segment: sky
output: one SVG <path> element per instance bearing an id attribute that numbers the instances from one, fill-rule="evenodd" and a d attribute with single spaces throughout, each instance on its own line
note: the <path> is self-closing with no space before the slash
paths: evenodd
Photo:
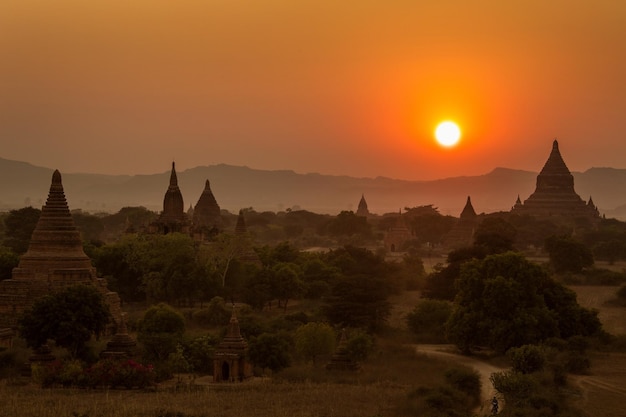
<path id="1" fill-rule="evenodd" d="M 626 168 L 626 2 L 613 0 L 471 0 L 377 0 L 1 0 L 0 11 L 0 157 L 71 172 L 115 174 L 145 174 L 168 171 L 174 160 L 179 171 L 201 165 L 225 164 L 308 173 L 421 180 L 484 174 L 498 167 L 540 171 L 557 137 L 562 155 L 571 171 L 584 171 L 592 167 Z M 451 149 L 438 146 L 432 137 L 437 123 L 453 119 L 463 131 L 460 143 Z"/>

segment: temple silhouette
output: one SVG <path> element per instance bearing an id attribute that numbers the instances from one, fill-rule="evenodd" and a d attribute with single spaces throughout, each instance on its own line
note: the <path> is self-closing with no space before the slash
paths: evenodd
<path id="1" fill-rule="evenodd" d="M 573 176 L 567 167 L 561 155 L 557 140 L 555 139 L 549 156 L 543 168 L 537 177 L 535 191 L 522 203 L 519 196 L 511 211 L 513 214 L 528 215 L 539 217 L 561 217 L 570 218 L 581 217 L 595 219 L 600 217 L 599 212 L 592 199 L 585 203 L 579 195 L 574 191 L 574 180 Z"/>

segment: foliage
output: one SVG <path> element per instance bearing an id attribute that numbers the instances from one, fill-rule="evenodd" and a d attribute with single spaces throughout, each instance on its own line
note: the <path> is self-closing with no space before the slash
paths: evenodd
<path id="1" fill-rule="evenodd" d="M 175 352 L 185 330 L 185 321 L 183 316 L 171 307 L 162 303 L 151 307 L 147 310 L 138 325 L 138 341 L 143 345 L 145 358 L 150 361 L 163 362 L 168 358 L 169 354 Z"/>
<path id="2" fill-rule="evenodd" d="M 41 210 L 30 207 L 27 207 L 16 210 L 12 210 L 4 217 L 5 233 L 5 238 L 3 245 L 10 248 L 16 254 L 20 255 L 26 252 L 33 232 L 41 214 Z"/>
<path id="3" fill-rule="evenodd" d="M 386 322 L 391 310 L 391 305 L 387 299 L 390 292 L 390 286 L 388 278 L 391 268 L 381 257 L 365 249 L 348 246 L 329 252 L 326 256 L 326 260 L 341 271 L 341 275 L 335 282 L 331 290 L 331 294 L 326 300 L 325 312 L 326 316 L 331 323 L 345 327 L 363 328 L 373 330 L 380 328 Z"/>
<path id="4" fill-rule="evenodd" d="M 299 355 L 306 361 L 311 361 L 315 367 L 316 359 L 320 356 L 328 355 L 332 353 L 335 345 L 335 333 L 331 326 L 325 323 L 310 322 L 299 327 L 294 334 L 295 348 Z"/>
<path id="5" fill-rule="evenodd" d="M 513 244 L 515 240 L 516 230 L 514 226 L 503 218 L 499 217 L 490 216 L 483 219 L 478 226 L 474 235 L 474 245 L 485 248 L 488 253 L 492 254 L 497 253 L 501 253 L 513 250 Z"/>
<path id="6" fill-rule="evenodd" d="M 473 259 L 484 259 L 487 254 L 485 247 L 475 246 L 470 247 L 460 248 L 450 252 L 447 257 L 447 266 L 439 266 L 427 277 L 426 284 L 422 294 L 424 298 L 436 299 L 452 301 L 456 297 L 457 290 L 455 283 L 460 276 L 461 267 L 464 263 Z"/>
<path id="7" fill-rule="evenodd" d="M 206 308 L 193 313 L 192 319 L 199 324 L 213 326 L 224 326 L 228 323 L 232 313 L 232 308 L 227 307 L 225 300 L 220 297 L 214 297 L 209 302 Z"/>
<path id="8" fill-rule="evenodd" d="M 9 248 L 4 246 L 0 246 L 0 281 L 6 279 L 10 279 L 12 276 L 12 272 L 13 268 L 17 267 L 19 263 L 19 256 L 15 253 Z"/>
<path id="9" fill-rule="evenodd" d="M 56 360 L 50 363 L 36 364 L 32 366 L 33 381 L 43 387 L 61 386 L 65 387 L 92 388 L 104 388 L 113 387 L 130 389 L 135 388 L 145 388 L 154 384 L 155 374 L 153 367 L 149 365 L 145 366 L 130 359 L 124 360 L 103 359 L 88 367 L 84 367 L 83 363 L 75 360 L 65 361 Z"/>
<path id="10" fill-rule="evenodd" d="M 366 218 L 362 216 L 357 216 L 353 211 L 341 211 L 336 217 L 329 221 L 327 228 L 329 234 L 333 236 L 345 236 L 360 235 L 366 237 L 372 236 L 371 229 Z"/>
<path id="11" fill-rule="evenodd" d="M 535 345 L 524 345 L 517 348 L 512 348 L 507 351 L 507 355 L 511 361 L 513 371 L 525 374 L 541 371 L 546 363 L 546 356 L 543 349 L 539 346 Z"/>
<path id="12" fill-rule="evenodd" d="M 375 345 L 373 337 L 367 333 L 357 329 L 350 331 L 346 346 L 346 353 L 351 359 L 360 362 L 365 361 L 373 351 Z"/>
<path id="13" fill-rule="evenodd" d="M 456 368 L 451 368 L 445 371 L 444 375 L 447 383 L 465 394 L 474 401 L 474 405 L 478 405 L 480 401 L 481 391 L 481 386 L 482 384 L 478 372 L 470 368 L 466 368 L 454 367 Z"/>
<path id="14" fill-rule="evenodd" d="M 25 311 L 19 322 L 19 333 L 26 341 L 29 347 L 36 349 L 46 343 L 49 339 L 55 341 L 56 345 L 66 348 L 74 359 L 86 353 L 85 345 L 93 335 L 97 337 L 103 333 L 110 319 L 110 313 L 101 293 L 94 286 L 86 285 L 78 285 L 69 287 L 62 291 L 39 299 L 30 310 Z"/>
<path id="15" fill-rule="evenodd" d="M 475 371 L 459 368 L 452 368 L 445 371 L 445 378 L 444 383 L 437 385 L 422 386 L 410 392 L 404 404 L 400 406 L 401 415 L 408 416 L 417 416 L 442 417 L 446 416 L 457 417 L 471 415 L 471 411 L 479 404 L 481 384 L 479 375 Z"/>
<path id="16" fill-rule="evenodd" d="M 483 261 L 474 260 L 463 266 L 458 284 L 459 291 L 455 300 L 456 307 L 446 325 L 449 339 L 465 352 L 469 352 L 472 346 L 478 345 L 487 346 L 499 352 L 504 352 L 510 348 L 530 344 L 535 344 L 550 337 L 559 337 L 568 338 L 575 335 L 587 336 L 598 333 L 602 327 L 596 313 L 580 307 L 576 301 L 575 293 L 549 278 L 540 267 L 526 260 L 522 255 L 512 253 L 487 256 Z"/>
<path id="17" fill-rule="evenodd" d="M 445 342 L 445 324 L 449 318 L 452 312 L 452 305 L 449 301 L 424 299 L 419 302 L 416 306 L 407 316 L 407 324 L 410 330 L 417 336 L 419 341 L 438 342 Z"/>
<path id="18" fill-rule="evenodd" d="M 538 387 L 538 383 L 531 375 L 514 372 L 497 372 L 490 375 L 490 380 L 497 391 L 504 396 L 507 407 L 519 407 L 527 403 L 533 394 L 537 393 Z"/>
<path id="19" fill-rule="evenodd" d="M 557 273 L 569 272 L 576 273 L 580 273 L 585 268 L 591 267 L 594 263 L 593 255 L 590 249 L 582 243 L 578 242 L 571 238 L 566 236 L 552 236 L 545 241 L 545 248 L 549 255 L 551 265 Z"/>
<path id="20" fill-rule="evenodd" d="M 264 369 L 269 369 L 275 372 L 285 368 L 289 366 L 291 362 L 291 358 L 289 353 L 291 349 L 291 343 L 289 339 L 285 334 L 268 333 L 264 333 L 256 337 L 252 337 L 249 341 L 249 348 L 248 352 L 250 359 L 254 365 Z"/>
<path id="21" fill-rule="evenodd" d="M 378 329 L 385 323 L 391 312 L 391 305 L 387 299 L 388 287 L 388 282 L 384 279 L 368 275 L 352 275 L 341 278 L 334 286 L 331 295 L 327 299 L 325 311 L 326 316 L 331 323 L 345 327 L 353 327 L 374 330 Z"/>
<path id="22" fill-rule="evenodd" d="M 193 372 L 201 374 L 212 374 L 213 368 L 213 356 L 215 349 L 219 342 L 215 337 L 208 335 L 204 336 L 200 336 L 188 341 L 183 342 L 183 347 L 184 355 Z"/>

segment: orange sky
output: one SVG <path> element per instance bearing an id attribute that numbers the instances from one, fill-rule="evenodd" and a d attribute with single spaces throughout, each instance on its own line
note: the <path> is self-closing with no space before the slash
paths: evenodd
<path id="1" fill-rule="evenodd" d="M 324 0 L 89 0 L 1 0 L 0 13 L 0 157 L 25 161 L 67 172 L 125 173 L 129 174 L 167 171 L 173 158 L 179 170 L 217 163 L 355 176 L 424 179 L 483 174 L 498 166 L 539 171 L 549 154 L 553 137 L 558 137 L 563 156 L 571 170 L 582 171 L 595 166 L 626 167 L 626 2 L 611 0 L 504 1 Z M 432 136 L 437 121 L 455 119 L 465 133 L 460 145 L 450 150 L 437 147 Z"/>

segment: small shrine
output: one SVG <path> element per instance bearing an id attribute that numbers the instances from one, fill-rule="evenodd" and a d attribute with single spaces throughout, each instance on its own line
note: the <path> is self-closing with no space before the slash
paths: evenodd
<path id="1" fill-rule="evenodd" d="M 460 215 L 459 219 L 444 239 L 444 246 L 451 249 L 456 249 L 462 247 L 470 246 L 473 244 L 474 234 L 479 222 L 478 221 L 478 217 L 473 207 L 470 196 L 467 196 L 466 204 Z"/>
<path id="2" fill-rule="evenodd" d="M 125 321 L 125 314 L 123 313 L 115 335 L 113 337 L 108 343 L 107 341 L 106 349 L 100 353 L 100 358 L 121 359 L 129 359 L 134 357 L 137 352 L 137 343 L 128 333 Z"/>
<path id="3" fill-rule="evenodd" d="M 337 348 L 335 352 L 332 356 L 330 360 L 325 367 L 328 371 L 329 370 L 356 371 L 360 369 L 360 365 L 356 361 L 352 359 L 348 353 L 347 348 L 347 338 L 346 333 L 344 328 L 341 334 L 340 340 Z"/>
<path id="4" fill-rule="evenodd" d="M 234 306 L 231 317 L 227 334 L 217 348 L 214 355 L 213 364 L 213 382 L 232 382 L 243 381 L 253 376 L 253 368 L 247 357 L 248 345 L 244 338 L 241 336 L 240 329 Z"/>
<path id="5" fill-rule="evenodd" d="M 403 216 L 400 210 L 395 222 L 394 226 L 390 227 L 385 235 L 384 242 L 385 247 L 388 251 L 393 252 L 397 252 L 401 251 L 405 243 L 412 238 L 412 234 L 409 228 L 406 223 L 405 218 L 407 216 Z"/>

